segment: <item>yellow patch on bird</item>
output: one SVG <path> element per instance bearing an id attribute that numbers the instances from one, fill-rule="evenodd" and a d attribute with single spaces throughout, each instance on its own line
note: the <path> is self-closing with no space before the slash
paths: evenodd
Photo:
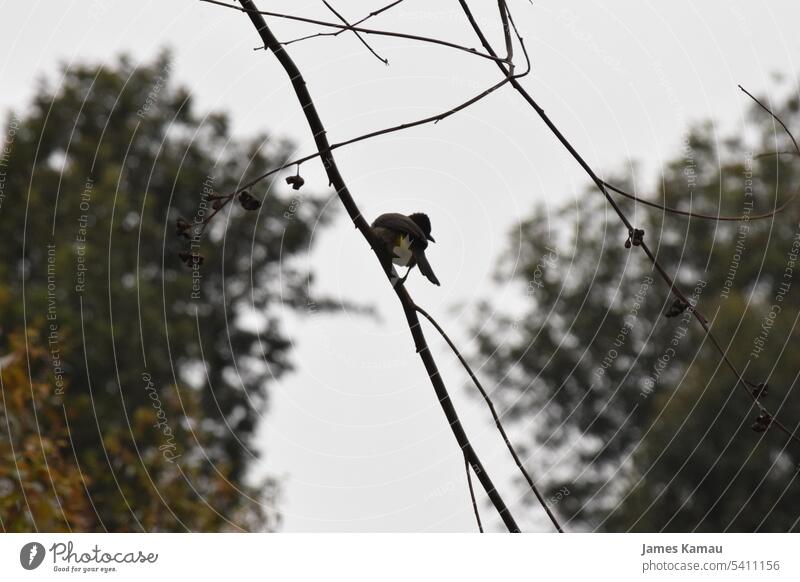
<path id="1" fill-rule="evenodd" d="M 410 236 L 406 235 L 398 235 L 395 241 L 395 245 L 393 249 L 393 263 L 402 266 L 407 266 L 413 256 L 410 248 L 412 240 Z"/>

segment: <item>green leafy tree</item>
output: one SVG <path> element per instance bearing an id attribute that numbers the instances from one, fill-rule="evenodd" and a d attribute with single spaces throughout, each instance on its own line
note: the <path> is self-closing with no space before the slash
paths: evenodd
<path id="1" fill-rule="evenodd" d="M 499 278 L 517 282 L 525 298 L 520 310 L 493 317 L 490 304 L 482 305 L 481 321 L 492 320 L 477 332 L 478 349 L 497 387 L 495 395 L 517 427 L 529 436 L 521 441 L 552 493 L 562 491 L 555 509 L 571 529 L 699 531 L 798 531 L 798 444 L 773 427 L 762 433 L 751 428 L 759 413 L 688 311 L 668 317 L 674 298 L 639 248 L 625 245 L 627 233 L 602 197 L 593 188 L 577 201 L 556 210 L 537 208 L 514 233 Z M 800 398 L 796 392 L 800 361 L 793 354 L 798 337 L 797 318 L 800 313 L 800 204 L 793 204 L 772 219 L 722 222 L 676 216 L 621 198 L 620 202 L 663 264 L 711 322 L 728 355 L 754 384 L 769 383 L 764 403 L 791 432 L 800 428 Z M 665 167 L 655 191 L 641 196 L 681 210 L 714 215 L 758 215 L 772 210 L 798 188 L 798 158 L 792 155 L 762 156 L 758 153 L 794 150 L 790 140 L 764 111 L 754 107 L 746 128 L 721 143 L 710 123 L 697 126 L 687 133 L 681 150 Z M 797 97 L 787 98 L 776 111 L 791 127 L 800 127 Z"/>
<path id="2" fill-rule="evenodd" d="M 38 368 L 25 410 L 39 418 L 57 418 L 65 424 L 48 444 L 58 459 L 69 458 L 74 470 L 67 475 L 84 477 L 86 503 L 72 512 L 49 519 L 28 512 L 26 520 L 3 521 L 6 529 L 148 530 L 153 531 L 268 529 L 276 527 L 275 482 L 248 479 L 247 470 L 259 456 L 251 444 L 255 426 L 267 403 L 267 388 L 290 369 L 290 341 L 276 312 L 278 304 L 303 309 L 314 300 L 307 294 L 311 280 L 298 257 L 308 251 L 312 229 L 321 222 L 322 198 L 295 193 L 275 181 L 249 193 L 262 204 L 250 212 L 237 202 L 224 206 L 202 236 L 190 241 L 175 232 L 179 217 L 196 226 L 220 205 L 213 198 L 286 161 L 291 146 L 266 134 L 244 141 L 231 137 L 227 116 L 195 112 L 190 93 L 172 80 L 170 55 L 166 52 L 150 63 L 138 66 L 123 56 L 111 66 L 66 66 L 57 84 L 42 83 L 24 116 L 11 115 L 3 144 L 0 268 L 0 354 L 14 354 L 32 368 L 34 363 L 20 355 L 10 332 L 22 330 L 47 351 L 48 377 Z M 2 456 L 7 501 L 43 494 L 54 508 L 76 493 L 39 479 L 18 479 L 13 456 Z M 5 443 L 28 436 L 13 433 L 31 429 L 32 418 L 14 420 L 22 409 L 6 409 L 11 422 L 0 431 Z M 4 389 L 20 395 L 20 382 L 30 382 L 18 373 Z"/>

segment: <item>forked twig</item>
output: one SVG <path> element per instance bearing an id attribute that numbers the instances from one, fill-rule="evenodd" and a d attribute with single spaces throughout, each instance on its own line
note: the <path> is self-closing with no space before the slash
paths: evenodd
<path id="1" fill-rule="evenodd" d="M 446 333 L 430 314 L 417 305 L 416 310 L 426 318 L 437 330 L 454 353 L 470 377 L 486 403 L 493 417 L 495 424 L 519 470 L 524 477 L 538 501 L 559 533 L 563 533 L 563 530 L 557 519 L 548 506 L 529 473 L 525 468 L 504 429 L 499 416 L 490 397 L 458 349 Z"/>
<path id="2" fill-rule="evenodd" d="M 465 469 L 469 492 L 474 513 L 480 533 L 484 533 L 476 499 L 472 482 L 471 475 L 471 470 L 469 462 L 465 455 L 464 459 L 465 463 Z"/>

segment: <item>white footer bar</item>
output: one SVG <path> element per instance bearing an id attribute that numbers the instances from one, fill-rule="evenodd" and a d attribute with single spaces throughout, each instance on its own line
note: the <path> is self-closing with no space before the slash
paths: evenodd
<path id="1" fill-rule="evenodd" d="M 153 575 L 155 580 L 168 580 L 167 576 L 202 575 L 202 580 L 231 581 L 230 576 L 242 576 L 241 580 L 311 581 L 438 581 L 574 579 L 623 581 L 645 579 L 748 581 L 800 580 L 800 537 L 796 534 L 517 534 L 126 534 L 0 534 L 0 572 L 5 580 L 93 579 L 141 581 Z"/>

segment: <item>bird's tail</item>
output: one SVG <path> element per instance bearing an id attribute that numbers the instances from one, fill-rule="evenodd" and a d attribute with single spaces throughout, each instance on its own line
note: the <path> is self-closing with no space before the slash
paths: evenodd
<path id="1" fill-rule="evenodd" d="M 417 252 L 415 257 L 421 273 L 427 278 L 435 285 L 440 286 L 440 283 L 433 271 L 431 266 L 428 261 L 424 253 L 425 252 Z"/>

